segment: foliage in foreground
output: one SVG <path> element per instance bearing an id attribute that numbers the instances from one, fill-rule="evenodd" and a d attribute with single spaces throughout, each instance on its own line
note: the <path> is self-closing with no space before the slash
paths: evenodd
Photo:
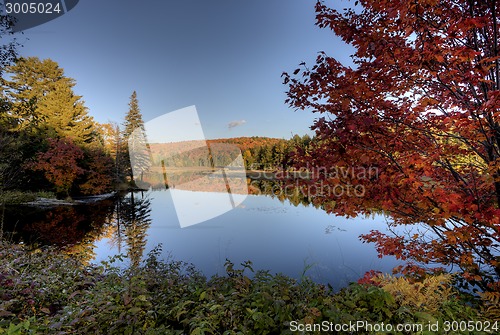
<path id="1" fill-rule="evenodd" d="M 386 290 L 376 285 L 354 283 L 335 294 L 323 285 L 316 284 L 305 278 L 299 281 L 280 275 L 273 275 L 265 271 L 258 271 L 250 278 L 245 271 L 253 272 L 250 262 L 242 264 L 242 269 L 235 269 L 231 261 L 226 263 L 227 276 L 206 279 L 192 267 L 182 262 L 158 260 L 160 249 L 153 250 L 141 266 L 121 269 L 112 263 L 122 257 L 117 257 L 99 266 L 83 267 L 76 261 L 49 250 L 26 251 L 22 246 L 1 244 L 0 252 L 0 334 L 26 334 L 30 333 L 73 334 L 293 334 L 289 323 L 294 320 L 301 324 L 319 323 L 326 321 L 338 324 L 361 320 L 388 324 L 461 320 L 483 320 L 479 307 L 450 287 L 448 277 L 433 279 L 430 288 L 447 294 L 434 294 L 432 305 L 408 303 L 415 300 L 405 295 L 416 295 L 409 288 L 413 285 L 425 285 L 383 276 L 379 284 L 392 287 Z M 494 299 L 489 299 L 489 312 L 494 311 Z"/>

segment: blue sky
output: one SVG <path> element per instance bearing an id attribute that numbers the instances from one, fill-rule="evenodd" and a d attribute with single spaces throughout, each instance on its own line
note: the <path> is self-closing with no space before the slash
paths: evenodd
<path id="1" fill-rule="evenodd" d="M 52 21 L 25 31 L 18 39 L 25 45 L 19 50 L 21 55 L 48 58 L 58 62 L 68 76 L 76 80 L 75 92 L 83 97 L 90 114 L 99 122 L 117 121 L 122 124 L 131 92 L 137 90 L 140 107 L 146 121 L 169 112 L 192 105 L 196 106 L 205 135 L 209 138 L 221 138 L 241 136 L 262 136 L 289 138 L 293 134 L 311 133 L 309 127 L 316 116 L 309 112 L 295 111 L 284 104 L 286 88 L 280 76 L 283 71 L 291 72 L 304 60 L 311 66 L 319 51 L 324 51 L 345 63 L 349 63 L 352 51 L 331 32 L 315 26 L 314 0 L 149 0 L 141 1 L 119 0 L 80 0 L 79 4 L 70 12 Z M 326 3 L 339 7 L 349 6 L 349 2 L 336 0 Z"/>

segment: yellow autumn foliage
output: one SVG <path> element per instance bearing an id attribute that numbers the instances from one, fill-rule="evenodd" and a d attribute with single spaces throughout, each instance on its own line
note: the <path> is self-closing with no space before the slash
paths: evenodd
<path id="1" fill-rule="evenodd" d="M 397 277 L 389 275 L 382 275 L 377 278 L 383 289 L 391 294 L 394 298 L 396 302 L 402 306 L 408 306 L 432 312 L 438 310 L 443 303 L 450 299 L 453 292 L 451 285 L 452 276 L 449 274 L 443 274 L 439 275 L 426 277 L 423 281 L 412 281 L 404 277 Z"/>
<path id="2" fill-rule="evenodd" d="M 485 292 L 480 294 L 482 301 L 481 311 L 486 320 L 491 320 L 500 321 L 500 292 Z"/>

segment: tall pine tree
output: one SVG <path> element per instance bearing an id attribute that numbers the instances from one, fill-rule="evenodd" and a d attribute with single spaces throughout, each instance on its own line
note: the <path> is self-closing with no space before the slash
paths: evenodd
<path id="1" fill-rule="evenodd" d="M 46 137 L 57 138 L 70 138 L 77 144 L 89 143 L 97 139 L 98 134 L 95 128 L 93 118 L 89 116 L 81 98 L 73 92 L 75 81 L 71 78 L 65 76 L 64 71 L 57 63 L 49 59 L 41 60 L 36 57 L 20 58 L 16 64 L 7 68 L 6 72 L 12 75 L 10 79 L 5 81 L 5 92 L 11 104 L 10 114 L 16 119 L 16 129 L 21 130 L 35 130 L 43 133 Z"/>
<path id="2" fill-rule="evenodd" d="M 139 107 L 136 90 L 134 91 L 130 97 L 129 110 L 125 117 L 123 136 L 124 140 L 123 142 L 126 146 L 125 155 L 127 164 L 125 174 L 129 179 L 133 187 L 137 186 L 132 165 L 136 171 L 140 170 L 145 171 L 149 166 L 149 154 L 141 149 L 147 146 L 144 122 Z M 141 176 L 138 176 L 141 180 Z"/>
<path id="3" fill-rule="evenodd" d="M 124 130 L 123 134 L 126 141 L 136 128 L 141 128 L 144 132 L 144 122 L 140 110 L 136 91 L 133 92 L 130 98 L 129 106 L 129 110 L 125 117 Z"/>

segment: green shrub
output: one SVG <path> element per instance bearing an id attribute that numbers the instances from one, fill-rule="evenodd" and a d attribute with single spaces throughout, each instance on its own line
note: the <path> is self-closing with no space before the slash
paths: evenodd
<path id="1" fill-rule="evenodd" d="M 115 265 L 115 261 L 122 261 L 125 256 L 116 256 L 98 266 L 86 266 L 49 248 L 30 251 L 21 246 L 3 243 L 0 247 L 0 334 L 228 334 L 292 334 L 289 322 L 294 321 L 300 324 L 318 324 L 324 321 L 340 324 L 364 320 L 371 323 L 426 323 L 436 320 L 477 320 L 481 318 L 480 313 L 457 292 L 451 292 L 432 310 L 425 310 L 414 304 L 404 304 L 406 300 L 395 297 L 382 288 L 373 285 L 353 284 L 336 293 L 324 286 L 314 283 L 305 277 L 298 281 L 279 274 L 273 275 L 266 271 L 254 272 L 250 262 L 243 263 L 237 269 L 232 262 L 226 261 L 226 276 L 215 276 L 208 280 L 189 264 L 169 259 L 165 261 L 160 260 L 161 249 L 157 247 L 139 267 L 123 268 Z"/>

